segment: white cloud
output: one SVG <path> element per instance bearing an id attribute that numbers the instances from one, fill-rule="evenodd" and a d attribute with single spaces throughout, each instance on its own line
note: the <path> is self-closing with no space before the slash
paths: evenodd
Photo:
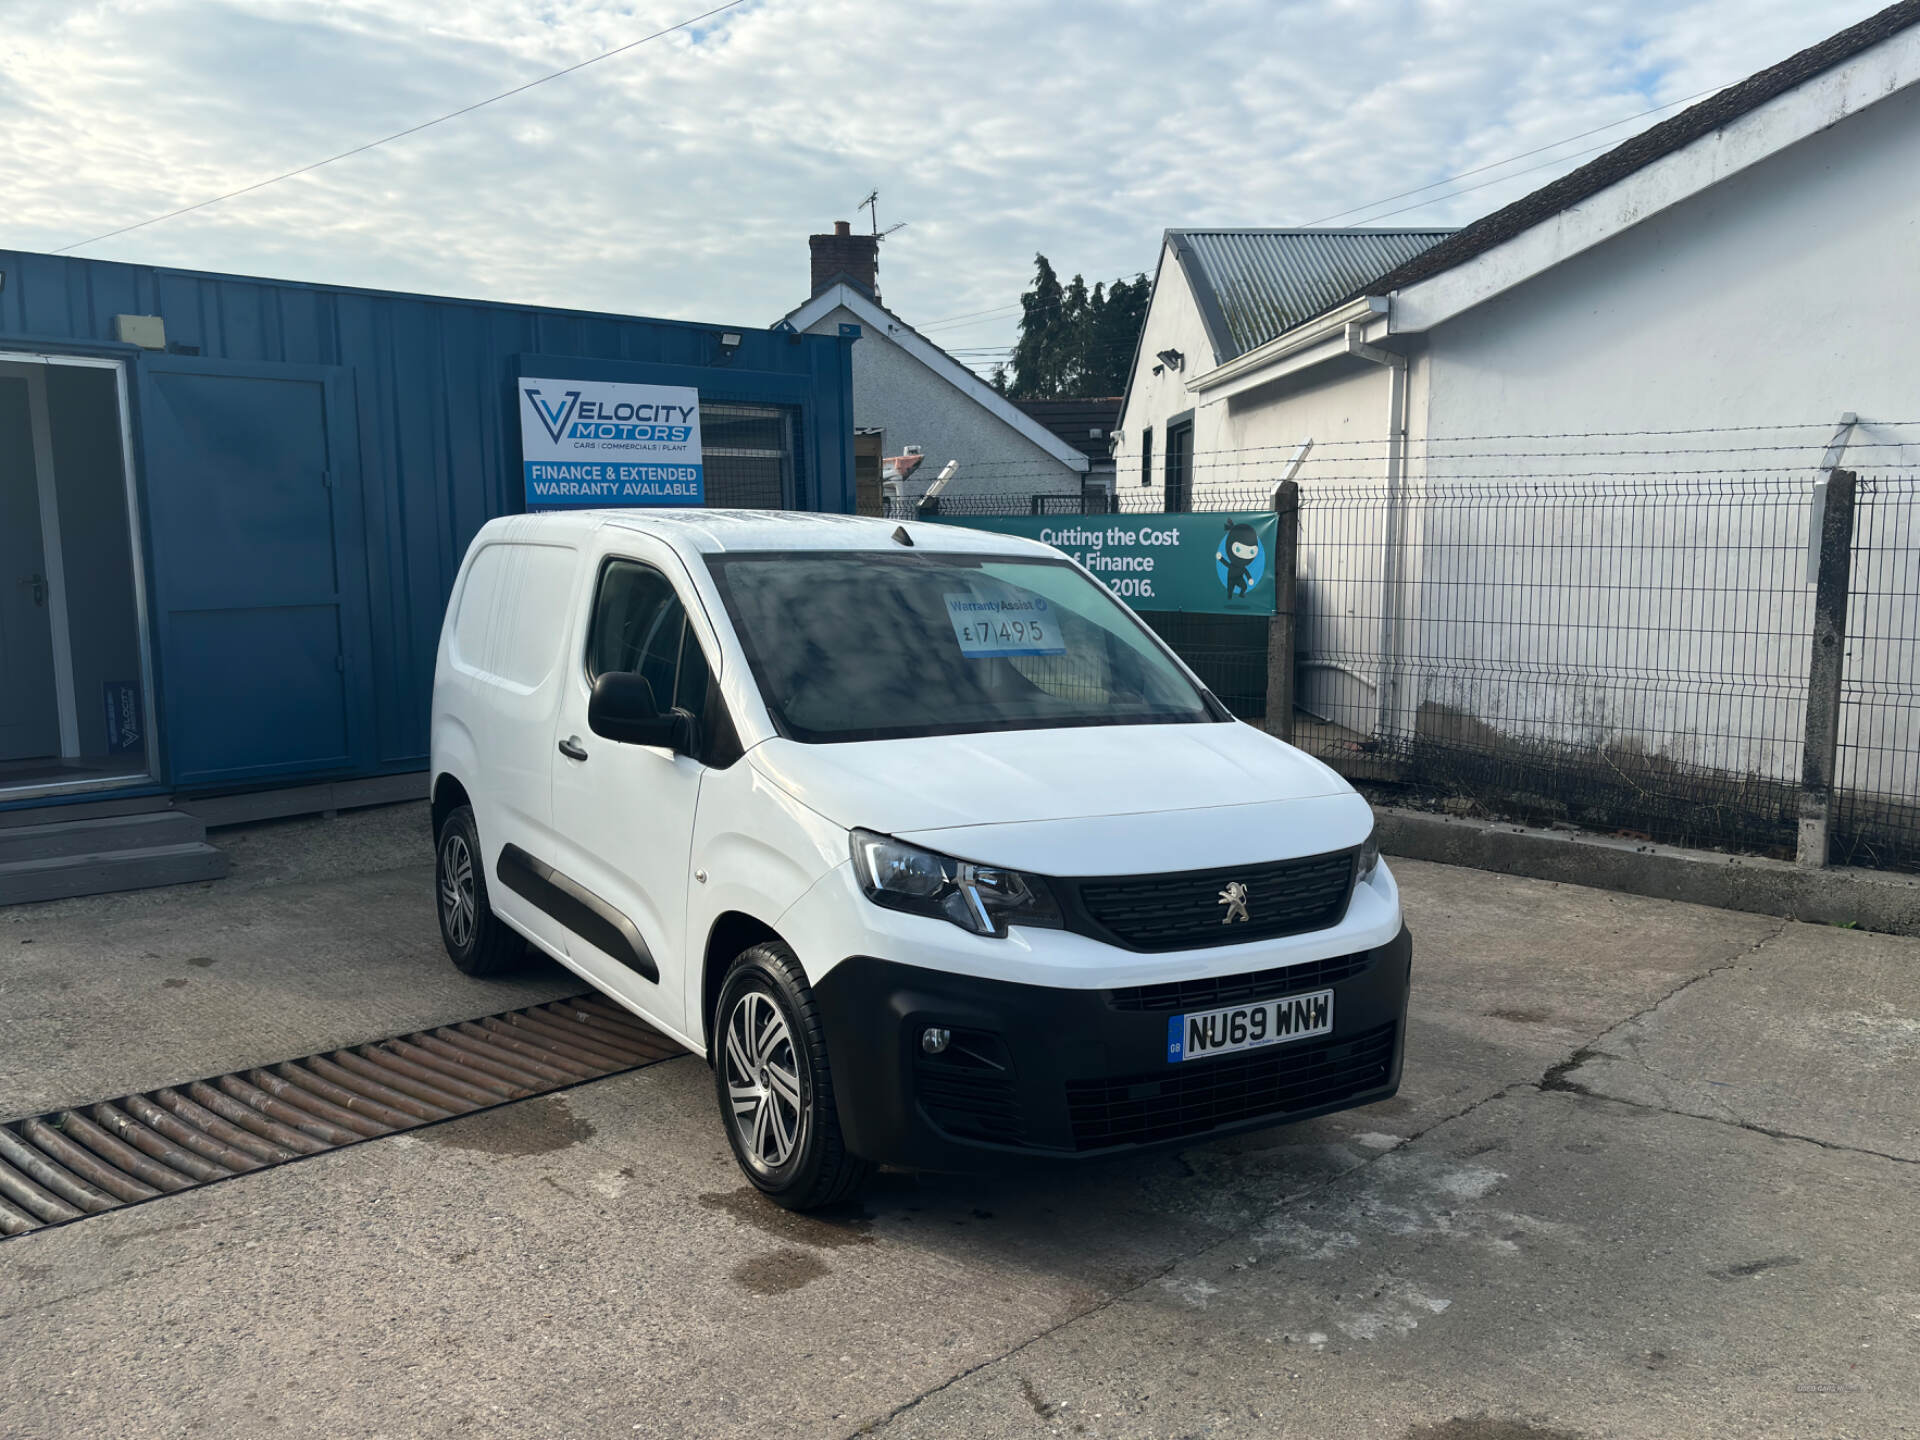
<path id="1" fill-rule="evenodd" d="M 910 221 L 883 249 L 882 288 L 890 305 L 920 322 L 1013 303 L 1039 250 L 1092 280 L 1150 269 L 1166 225 L 1299 223 L 1457 173 L 1749 73 L 1872 12 L 1861 0 L 1540 5 L 1526 0 L 1258 0 L 1029 4 L 997 0 L 755 0 L 740 9 L 463 118 L 297 179 L 85 249 L 100 258 L 761 325 L 805 298 L 808 234 L 844 217 L 877 184 L 884 222 Z M 460 8 L 396 0 L 234 4 L 223 0 L 8 0 L 0 44 L 0 247 L 43 250 L 226 191 L 418 122 L 683 19 L 714 0 L 470 0 Z M 1462 223 L 1553 177 L 1548 168 L 1391 219 L 1392 224 Z M 939 332 L 954 347 L 1010 344 L 1014 325 L 1004 314 Z"/>

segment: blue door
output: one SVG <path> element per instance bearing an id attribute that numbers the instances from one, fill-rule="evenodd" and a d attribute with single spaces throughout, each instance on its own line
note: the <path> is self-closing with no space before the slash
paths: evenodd
<path id="1" fill-rule="evenodd" d="M 364 543 L 349 372 L 330 368 L 247 364 L 154 356 L 141 365 L 141 413 L 166 749 L 174 785 L 213 786 L 317 775 L 364 766 L 370 746 L 370 679 Z"/>

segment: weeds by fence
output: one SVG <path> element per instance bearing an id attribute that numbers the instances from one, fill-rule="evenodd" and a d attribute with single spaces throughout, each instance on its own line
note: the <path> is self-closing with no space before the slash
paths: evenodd
<path id="1" fill-rule="evenodd" d="M 1746 430 L 1631 437 L 1491 437 L 1422 456 L 1392 487 L 1379 476 L 1382 446 L 1356 442 L 1301 469 L 1294 741 L 1387 799 L 1537 823 L 1559 822 L 1675 843 L 1791 857 L 1800 815 L 1814 603 L 1808 526 L 1814 464 L 1803 448 Z M 1905 441 L 1858 446 L 1858 482 L 1831 841 L 1833 862 L 1920 871 L 1920 481 L 1894 471 L 1909 460 Z M 1259 618 L 1146 611 L 1142 615 L 1240 717 L 1267 725 L 1269 625 Z M 997 475 L 990 489 L 940 497 L 940 516 L 1136 512 L 1158 508 L 1159 492 L 1122 489 L 1117 496 L 1018 492 L 1017 477 Z M 1264 452 L 1201 461 L 1235 477 L 1231 484 L 1195 476 L 1190 509 L 1256 510 L 1271 506 L 1280 460 Z"/>

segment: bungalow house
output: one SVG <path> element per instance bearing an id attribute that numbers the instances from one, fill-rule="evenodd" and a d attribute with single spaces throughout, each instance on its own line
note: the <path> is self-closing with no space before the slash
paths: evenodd
<path id="1" fill-rule="evenodd" d="M 1455 233 L 1169 231 L 1115 446 L 1123 508 L 1158 510 L 1261 504 L 1301 454 L 1300 704 L 1377 754 L 1410 754 L 1427 745 L 1511 756 L 1519 744 L 1603 758 L 1632 754 L 1745 783 L 1791 786 L 1800 775 L 1812 588 L 1805 557 L 1820 472 L 1840 458 L 1880 492 L 1856 542 L 1838 784 L 1908 806 L 1920 803 L 1920 692 L 1915 692 L 1913 596 L 1920 593 L 1920 510 L 1908 489 L 1920 462 L 1912 336 L 1920 332 L 1920 186 L 1920 0 L 1904 0 L 1671 117 Z M 1321 284 L 1347 247 L 1365 247 L 1348 280 Z M 1592 597 L 1604 569 L 1606 603 L 1568 614 L 1568 596 Z"/>

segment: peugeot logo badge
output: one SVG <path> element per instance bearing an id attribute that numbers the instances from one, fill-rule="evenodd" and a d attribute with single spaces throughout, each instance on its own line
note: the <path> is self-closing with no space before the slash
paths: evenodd
<path id="1" fill-rule="evenodd" d="M 1249 915 L 1246 904 L 1248 892 L 1243 882 L 1233 881 L 1220 891 L 1218 903 L 1228 907 L 1222 923 L 1229 924 L 1237 919 L 1242 922 L 1249 922 Z"/>

